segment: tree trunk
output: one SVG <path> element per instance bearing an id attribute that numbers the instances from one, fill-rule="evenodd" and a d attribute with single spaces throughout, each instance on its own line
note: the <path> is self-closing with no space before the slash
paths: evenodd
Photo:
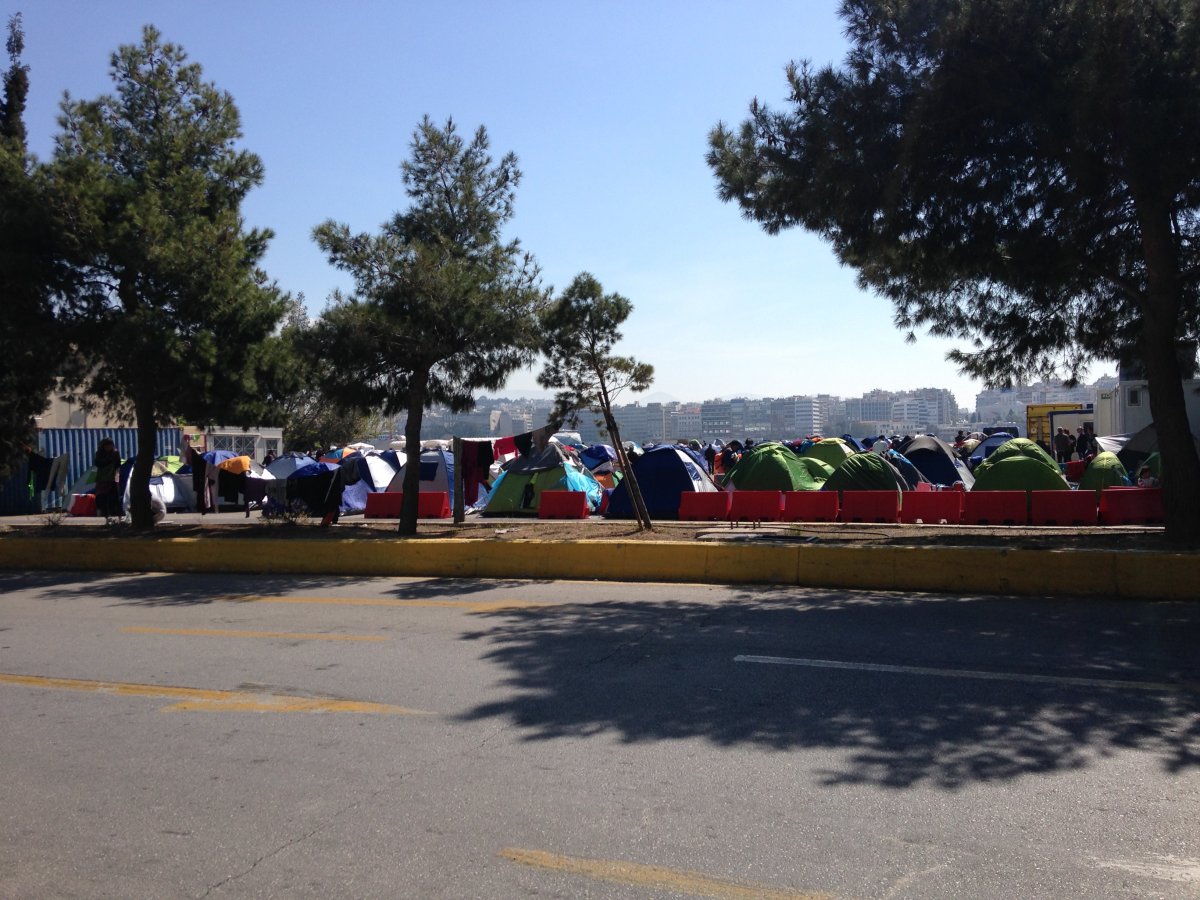
<path id="1" fill-rule="evenodd" d="M 421 432 L 428 373 L 415 373 L 410 384 L 405 432 L 405 451 L 406 465 L 403 483 L 403 498 L 398 529 L 400 535 L 409 536 L 417 534 L 420 481 Z"/>
<path id="2" fill-rule="evenodd" d="M 1200 546 L 1200 463 L 1189 423 L 1183 385 L 1183 372 L 1179 364 L 1177 334 L 1180 309 L 1179 276 L 1168 204 L 1147 202 L 1134 195 L 1147 267 L 1148 290 L 1142 305 L 1141 347 L 1148 384 L 1149 398 L 1161 459 L 1166 538 L 1172 543 L 1188 546 Z"/>
<path id="3" fill-rule="evenodd" d="M 606 427 L 622 468 L 638 524 L 640 530 L 653 530 L 653 524 L 651 520 L 630 462 L 619 433 L 603 373 L 599 373 L 600 400 Z"/>
<path id="4" fill-rule="evenodd" d="M 141 397 L 135 401 L 135 410 L 138 439 L 138 449 L 134 465 L 130 474 L 130 513 L 132 527 L 136 530 L 152 530 L 155 524 L 150 503 L 149 482 L 154 461 L 157 441 L 157 424 L 152 400 Z"/>

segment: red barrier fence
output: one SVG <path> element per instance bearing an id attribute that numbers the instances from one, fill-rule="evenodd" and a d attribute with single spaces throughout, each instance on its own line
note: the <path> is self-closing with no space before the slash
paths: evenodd
<path id="1" fill-rule="evenodd" d="M 581 491 L 547 490 L 541 492 L 538 505 L 538 519 L 586 519 L 590 514 L 586 492 Z"/>
<path id="2" fill-rule="evenodd" d="M 1069 526 L 1073 525 L 1094 526 L 1097 520 L 1097 502 L 1094 490 L 1035 490 L 1030 492 L 1030 521 L 1032 525 L 1046 525 Z"/>
<path id="3" fill-rule="evenodd" d="M 403 494 L 398 492 L 375 492 L 367 494 L 364 518 L 400 518 L 403 501 Z M 449 518 L 451 514 L 447 492 L 421 492 L 418 496 L 418 518 Z"/>
<path id="4" fill-rule="evenodd" d="M 731 492 L 729 518 L 733 521 L 779 521 L 782 515 L 782 491 L 759 491 L 749 490 Z"/>
<path id="5" fill-rule="evenodd" d="M 1112 487 L 1101 490 L 1099 502 L 1099 522 L 1104 525 L 1145 524 L 1161 524 L 1163 520 L 1163 509 L 1161 488 L 1119 487 Z"/>
<path id="6" fill-rule="evenodd" d="M 837 491 L 788 491 L 783 493 L 783 508 L 781 517 L 783 521 L 837 522 L 839 514 L 839 497 Z"/>
<path id="7" fill-rule="evenodd" d="M 722 491 L 712 492 L 698 492 L 690 491 L 681 494 L 678 516 L 680 520 L 689 521 L 723 521 L 729 519 L 731 493 Z"/>
<path id="8" fill-rule="evenodd" d="M 901 505 L 900 492 L 893 490 L 847 490 L 842 492 L 841 505 L 841 519 L 843 523 L 854 522 L 899 522 Z"/>
<path id="9" fill-rule="evenodd" d="M 964 504 L 961 522 L 965 525 L 1027 525 L 1029 520 L 1029 504 L 1027 492 L 1023 490 L 1012 491 L 970 491 L 963 494 Z"/>
<path id="10" fill-rule="evenodd" d="M 911 524 L 915 523 L 934 524 L 959 524 L 962 517 L 962 503 L 963 493 L 952 490 L 932 492 L 919 490 L 904 493 L 901 510 L 901 522 Z"/>

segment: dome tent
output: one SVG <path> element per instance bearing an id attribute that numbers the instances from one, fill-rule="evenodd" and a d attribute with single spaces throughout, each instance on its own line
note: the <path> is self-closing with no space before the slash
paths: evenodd
<path id="1" fill-rule="evenodd" d="M 557 443 L 551 442 L 541 453 L 520 457 L 508 463 L 494 485 L 486 506 L 481 513 L 485 516 L 507 515 L 512 516 L 536 516 L 541 493 L 545 490 L 563 490 L 582 491 L 587 493 L 589 510 L 595 511 L 601 502 L 602 489 L 594 476 L 574 456 Z"/>
<path id="2" fill-rule="evenodd" d="M 823 486 L 822 490 L 896 490 L 902 492 L 906 486 L 904 479 L 896 469 L 885 457 L 872 453 L 861 453 L 847 458 L 835 469 Z"/>
<path id="3" fill-rule="evenodd" d="M 630 462 L 650 518 L 667 519 L 677 518 L 682 495 L 688 492 L 716 492 L 720 490 L 707 473 L 705 465 L 696 453 L 686 448 L 670 445 L 662 445 L 648 450 Z M 634 512 L 627 481 L 623 479 L 611 495 L 606 515 L 610 518 L 634 518 Z"/>
<path id="4" fill-rule="evenodd" d="M 783 491 L 818 490 L 833 470 L 816 458 L 801 458 L 783 444 L 775 442 L 766 442 L 749 447 L 725 476 L 724 483 L 738 490 L 778 490 Z"/>
<path id="5" fill-rule="evenodd" d="M 1018 490 L 1070 490 L 1070 486 L 1056 465 L 1049 465 L 1037 458 L 1020 454 L 1015 454 L 976 468 L 973 491 Z"/>
<path id="6" fill-rule="evenodd" d="M 968 490 L 974 484 L 974 477 L 947 442 L 935 436 L 921 434 L 910 441 L 903 454 L 913 466 L 917 468 L 928 481 L 935 484 L 948 485 L 961 481 Z"/>
<path id="7" fill-rule="evenodd" d="M 1130 486 L 1130 480 L 1126 471 L 1118 456 L 1114 453 L 1106 451 L 1098 454 L 1089 463 L 1079 481 L 1079 490 L 1094 490 L 1099 494 L 1105 487 L 1120 486 Z"/>
<path id="8" fill-rule="evenodd" d="M 856 450 L 843 438 L 830 437 L 819 440 L 805 447 L 800 455 L 817 459 L 824 463 L 832 469 L 836 469 L 843 460 L 854 455 Z"/>
<path id="9" fill-rule="evenodd" d="M 453 455 L 446 449 L 422 449 L 419 459 L 419 492 L 446 492 L 452 509 L 454 504 L 454 466 Z M 406 469 L 406 457 L 400 457 L 402 463 L 386 486 L 386 492 L 402 492 Z"/>
<path id="10" fill-rule="evenodd" d="M 1056 471 L 1059 471 L 1058 463 L 1036 442 L 1026 438 L 1009 438 L 993 451 L 989 456 L 976 467 L 975 474 L 978 475 L 980 470 L 1005 459 L 1015 456 L 1022 456 L 1038 460 Z"/>

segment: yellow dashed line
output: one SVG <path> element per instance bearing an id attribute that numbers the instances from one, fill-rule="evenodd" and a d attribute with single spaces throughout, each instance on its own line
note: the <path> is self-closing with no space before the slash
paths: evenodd
<path id="1" fill-rule="evenodd" d="M 145 627 L 129 627 L 121 629 L 123 633 L 140 634 L 250 638 L 272 638 L 292 640 L 310 640 L 364 642 L 381 642 L 389 640 L 387 636 L 367 635 L 351 635 L 287 632 L 232 630 L 218 629 L 180 629 Z"/>
<path id="2" fill-rule="evenodd" d="M 497 853 L 500 857 L 526 866 L 588 877 L 598 880 L 723 900 L 828 900 L 831 895 L 820 893 L 805 893 L 770 888 L 765 886 L 748 884 L 710 877 L 700 873 L 614 860 L 578 858 L 553 854 L 544 851 L 507 848 Z"/>
<path id="3" fill-rule="evenodd" d="M 239 691 L 214 690 L 145 684 L 71 679 L 0 673 L 0 684 L 85 692 L 114 694 L 124 696 L 166 698 L 180 701 L 170 706 L 164 707 L 163 711 L 194 711 L 323 712 L 404 715 L 435 715 L 431 712 L 372 702 Z"/>

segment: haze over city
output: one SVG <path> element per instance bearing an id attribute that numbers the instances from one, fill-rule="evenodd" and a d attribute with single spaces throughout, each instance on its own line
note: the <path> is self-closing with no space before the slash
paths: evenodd
<path id="1" fill-rule="evenodd" d="M 26 118 L 32 151 L 50 157 L 62 91 L 82 99 L 113 91 L 107 61 L 118 45 L 138 41 L 144 24 L 152 24 L 203 67 L 205 78 L 232 95 L 242 115 L 245 147 L 263 158 L 266 178 L 243 205 L 247 224 L 276 231 L 264 266 L 286 291 L 304 294 L 310 313 L 319 313 L 331 291 L 351 284 L 328 264 L 311 238 L 312 227 L 330 217 L 371 233 L 406 202 L 398 169 L 420 117 L 453 118 L 465 133 L 486 126 L 496 158 L 510 150 L 519 156 L 524 175 L 510 232 L 540 261 L 545 282 L 560 289 L 584 269 L 635 304 L 618 350 L 655 365 L 655 384 L 641 399 L 690 401 L 717 398 L 831 394 L 847 398 L 875 389 L 948 388 L 969 409 L 981 384 L 963 377 L 943 358 L 953 344 L 921 334 L 912 345 L 893 327 L 890 303 L 860 289 L 819 238 L 795 230 L 772 238 L 717 199 L 714 180 L 704 160 L 707 133 L 718 121 L 741 122 L 753 97 L 779 106 L 785 93 L 784 67 L 791 59 L 838 62 L 847 49 L 833 3 L 752 2 L 732 9 L 718 3 L 669 2 L 584 8 L 545 3 L 364 4 L 341 8 L 313 2 L 169 4 L 138 2 L 80 4 L 65 0 L 5 1 L 4 16 L 22 12 L 31 85 Z M 537 396 L 536 368 L 513 375 L 503 394 Z"/>

